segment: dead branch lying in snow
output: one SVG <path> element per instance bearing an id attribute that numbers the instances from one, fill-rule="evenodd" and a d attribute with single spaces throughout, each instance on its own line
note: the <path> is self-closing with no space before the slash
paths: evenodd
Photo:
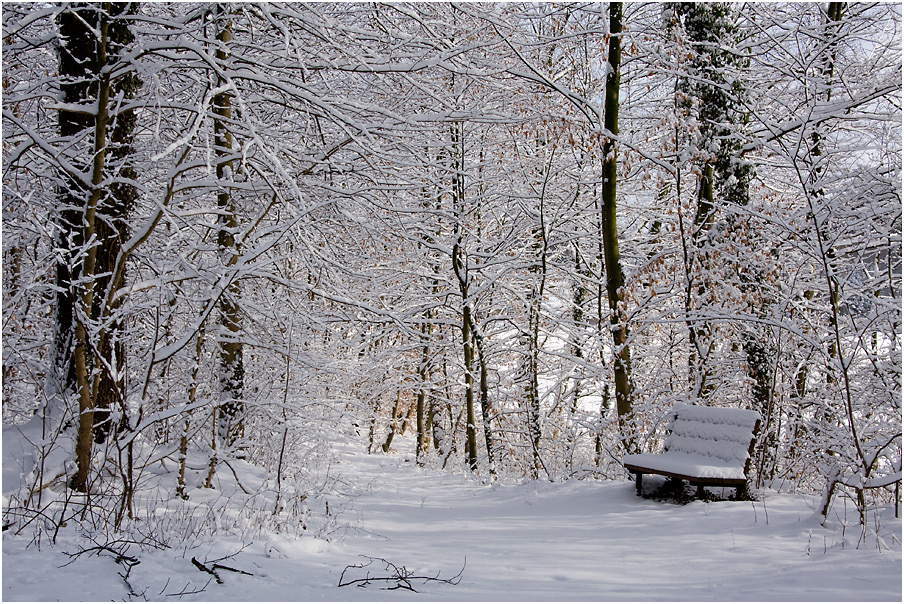
<path id="1" fill-rule="evenodd" d="M 433 576 L 416 575 L 404 566 L 399 566 L 382 558 L 363 556 L 368 562 L 360 564 L 346 566 L 340 577 L 338 587 L 353 585 L 360 587 L 365 587 L 373 583 L 381 582 L 387 585 L 379 589 L 387 590 L 406 589 L 414 592 L 418 592 L 412 585 L 412 581 L 419 581 L 423 584 L 430 582 L 436 582 L 457 585 L 461 580 L 466 564 L 466 557 L 461 570 L 450 579 L 440 579 L 439 572 Z M 344 575 L 351 570 L 365 569 L 378 562 L 383 564 L 382 574 L 375 576 L 371 576 L 370 571 L 366 571 L 365 577 L 346 580 Z"/>
<path id="2" fill-rule="evenodd" d="M 194 557 L 192 557 L 191 561 L 193 565 L 201 571 L 212 575 L 218 584 L 223 584 L 223 582 L 216 570 L 224 570 L 250 576 L 253 576 L 253 574 L 242 570 L 230 567 L 217 563 L 215 563 L 209 567 L 199 561 Z"/>

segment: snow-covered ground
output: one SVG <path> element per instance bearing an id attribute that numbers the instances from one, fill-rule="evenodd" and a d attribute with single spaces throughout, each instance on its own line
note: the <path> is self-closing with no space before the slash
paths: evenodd
<path id="1" fill-rule="evenodd" d="M 853 514 L 842 523 L 843 500 L 825 527 L 813 513 L 814 501 L 799 495 L 757 492 L 757 502 L 694 502 L 683 506 L 635 496 L 632 482 L 577 481 L 495 486 L 478 483 L 468 476 L 418 467 L 403 455 L 366 455 L 347 449 L 330 473 L 348 488 L 349 495 L 328 497 L 333 530 L 328 541 L 299 530 L 300 537 L 263 536 L 254 540 L 226 530 L 214 537 L 195 537 L 192 542 L 162 550 L 129 548 L 127 553 L 140 561 L 127 576 L 138 600 L 320 601 L 341 600 L 485 600 L 508 601 L 617 600 L 900 601 L 902 597 L 901 523 L 890 510 L 876 519 L 871 533 L 862 538 Z M 89 544 L 76 538 L 77 527 L 71 524 L 60 531 L 55 545 L 32 543 L 32 530 L 3 532 L 3 600 L 121 600 L 131 598 L 122 575 L 127 567 L 106 550 L 69 557 Z M 417 576 L 447 579 L 452 582 L 411 580 L 415 593 L 404 589 L 386 590 L 398 581 L 375 581 L 365 586 L 337 586 L 346 566 L 367 564 L 369 557 L 382 559 Z M 392 575 L 378 559 L 366 569 L 348 569 L 344 580 Z M 194 565 L 191 558 L 211 569 L 215 562 L 250 574 L 218 569 L 222 585 Z M 221 492 L 207 491 L 212 509 Z M 655 488 L 656 477 L 649 477 L 647 488 Z M 195 490 L 192 500 L 206 496 Z"/>

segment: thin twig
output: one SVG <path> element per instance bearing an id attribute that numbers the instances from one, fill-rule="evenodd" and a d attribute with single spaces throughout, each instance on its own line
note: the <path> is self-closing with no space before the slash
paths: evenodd
<path id="1" fill-rule="evenodd" d="M 206 590 L 209 585 L 210 580 L 208 580 L 202 588 L 195 590 L 187 591 L 190 582 L 186 584 L 186 585 L 181 592 L 164 594 L 167 597 L 179 597 L 184 595 L 188 595 L 197 594 L 202 592 Z"/>
<path id="2" fill-rule="evenodd" d="M 364 587 L 376 582 L 393 584 L 379 589 L 388 590 L 404 589 L 418 593 L 412 585 L 412 581 L 419 581 L 423 584 L 434 582 L 457 585 L 460 581 L 466 566 L 466 558 L 460 571 L 450 579 L 441 579 L 438 572 L 433 576 L 422 575 L 415 575 L 404 566 L 399 566 L 382 558 L 362 556 L 368 560 L 366 563 L 346 566 L 340 577 L 338 587 L 353 585 L 360 587 Z M 353 569 L 364 569 L 376 562 L 382 562 L 384 571 L 389 574 L 385 576 L 371 576 L 369 570 L 364 578 L 345 580 L 346 572 Z"/>

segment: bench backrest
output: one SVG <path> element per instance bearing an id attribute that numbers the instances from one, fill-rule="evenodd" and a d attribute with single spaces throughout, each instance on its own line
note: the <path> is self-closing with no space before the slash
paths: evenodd
<path id="1" fill-rule="evenodd" d="M 665 451 L 702 455 L 733 463 L 737 463 L 739 467 L 744 467 L 749 457 L 753 439 L 758 428 L 760 417 L 758 412 L 740 409 L 710 407 L 694 405 L 676 405 L 673 410 L 674 418 L 669 426 L 670 432 L 665 441 Z"/>

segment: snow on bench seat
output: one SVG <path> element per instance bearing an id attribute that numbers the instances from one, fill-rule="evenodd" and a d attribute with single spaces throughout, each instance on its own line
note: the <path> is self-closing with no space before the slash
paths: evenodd
<path id="1" fill-rule="evenodd" d="M 736 486 L 739 491 L 746 486 L 749 460 L 760 418 L 758 413 L 749 410 L 686 405 L 676 405 L 671 414 L 672 418 L 663 454 L 637 454 L 624 456 L 623 462 L 627 470 L 635 474 L 638 494 L 642 492 L 642 474 L 658 474 L 684 480 L 697 485 L 699 495 L 705 485 L 724 486 Z"/>
<path id="2" fill-rule="evenodd" d="M 647 473 L 666 473 L 688 477 L 736 480 L 746 480 L 743 469 L 736 464 L 717 460 L 701 455 L 674 453 L 667 454 L 642 454 L 632 455 L 625 458 L 625 465 L 630 465 L 639 468 L 648 469 Z"/>

